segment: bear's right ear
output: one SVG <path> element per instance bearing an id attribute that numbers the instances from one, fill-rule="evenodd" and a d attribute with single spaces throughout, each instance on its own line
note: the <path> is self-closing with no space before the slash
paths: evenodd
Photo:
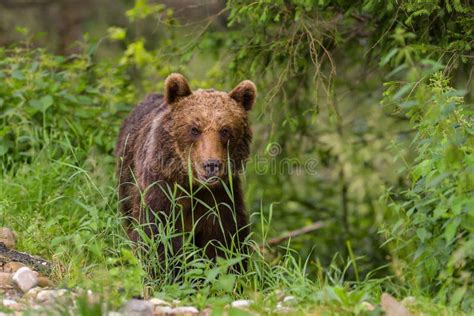
<path id="1" fill-rule="evenodd" d="M 192 92 L 186 79 L 184 76 L 178 73 L 173 73 L 167 77 L 165 81 L 165 99 L 168 104 L 175 102 L 178 98 L 187 96 L 193 93 Z"/>

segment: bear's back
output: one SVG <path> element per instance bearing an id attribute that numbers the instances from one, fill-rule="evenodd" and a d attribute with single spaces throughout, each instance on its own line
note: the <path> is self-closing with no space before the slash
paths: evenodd
<path id="1" fill-rule="evenodd" d="M 125 143 L 130 136 L 136 133 L 137 130 L 142 126 L 143 126 L 147 119 L 151 119 L 151 117 L 155 115 L 154 111 L 159 112 L 164 109 L 167 105 L 164 101 L 164 97 L 162 94 L 152 93 L 147 96 L 142 102 L 137 105 L 124 121 L 120 129 L 118 141 L 116 145 L 115 151 L 115 155 L 119 157 L 123 155 L 123 151 Z"/>

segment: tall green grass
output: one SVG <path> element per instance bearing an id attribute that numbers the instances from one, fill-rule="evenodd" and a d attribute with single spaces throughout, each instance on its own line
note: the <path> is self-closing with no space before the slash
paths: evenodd
<path id="1" fill-rule="evenodd" d="M 64 153 L 59 159 L 46 143 L 30 163 L 21 162 L 3 173 L 0 183 L 1 225 L 10 227 L 18 233 L 20 250 L 43 256 L 54 263 L 52 279 L 60 286 L 89 288 L 99 293 L 113 306 L 117 306 L 124 300 L 133 296 L 157 296 L 170 299 L 180 299 L 203 307 L 207 305 L 222 306 L 238 298 L 252 298 L 261 309 L 275 304 L 282 294 L 293 295 L 306 306 L 319 301 L 332 302 L 331 293 L 338 287 L 351 299 L 353 290 L 343 284 L 344 272 L 336 273 L 339 277 L 315 278 L 307 275 L 306 268 L 310 263 L 300 258 L 285 244 L 286 254 L 280 257 L 269 254 L 268 250 L 262 251 L 260 246 L 265 244 L 271 220 L 260 209 L 252 214 L 252 222 L 265 233 L 261 236 L 254 236 L 246 241 L 251 250 L 247 272 L 240 274 L 229 268 L 242 261 L 244 255 L 226 247 L 226 255 L 214 261 L 203 256 L 203 250 L 193 245 L 192 232 L 183 234 L 183 251 L 176 256 L 165 257 L 165 271 L 152 277 L 149 272 L 161 264 L 152 250 L 157 240 L 147 239 L 146 234 L 141 233 L 150 253 L 139 251 L 128 239 L 122 226 L 122 216 L 119 211 L 113 174 L 114 162 L 111 156 L 89 153 L 89 158 L 84 161 L 77 160 L 80 149 L 73 148 L 67 140 L 62 143 Z M 171 220 L 160 227 L 159 241 L 166 244 L 177 235 Z M 370 297 L 362 295 L 352 302 L 356 304 Z M 175 266 L 180 266 L 178 278 L 171 272 Z M 137 225 L 136 229 L 144 231 L 142 227 Z"/>

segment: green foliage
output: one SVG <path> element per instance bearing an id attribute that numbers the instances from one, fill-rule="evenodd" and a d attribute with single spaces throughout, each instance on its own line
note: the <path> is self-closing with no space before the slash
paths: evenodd
<path id="1" fill-rule="evenodd" d="M 95 147 L 98 151 L 111 153 L 119 122 L 116 117 L 127 108 L 134 96 L 127 83 L 126 76 L 119 68 L 103 63 L 95 64 L 87 54 L 65 57 L 51 55 L 42 50 L 10 49 L 1 49 L 0 51 L 0 110 L 2 114 L 0 118 L 0 154 L 2 167 L 6 168 L 19 161 L 30 161 L 44 147 L 50 143 L 64 143 L 48 148 L 54 151 L 59 150 L 59 157 L 67 141 L 71 147 L 88 148 Z"/>
<path id="2" fill-rule="evenodd" d="M 367 314 L 367 301 L 375 305 L 374 316 L 382 312 L 378 303 L 383 290 L 399 296 L 416 295 L 415 309 L 434 314 L 472 311 L 473 229 L 473 158 L 472 93 L 469 89 L 474 39 L 473 7 L 463 1 L 377 1 L 302 0 L 254 1 L 236 0 L 226 1 L 227 26 L 215 22 L 224 15 L 187 25 L 172 17 L 172 10 L 151 1 L 137 0 L 123 15 L 128 21 L 108 28 L 108 39 L 90 47 L 87 52 L 67 57 L 53 55 L 41 49 L 0 48 L 0 153 L 2 169 L 0 184 L 0 224 L 11 226 L 19 233 L 20 249 L 50 258 L 55 264 L 54 279 L 62 285 L 88 287 L 103 293 L 103 299 L 115 306 L 133 295 L 178 298 L 204 308 L 210 304 L 218 311 L 235 298 L 254 298 L 257 311 L 267 313 L 285 293 L 295 295 L 299 313 Z M 180 284 L 166 271 L 153 279 L 147 274 L 158 267 L 156 256 L 135 252 L 123 232 L 117 207 L 112 151 L 120 120 L 145 93 L 162 91 L 163 79 L 172 71 L 180 71 L 189 77 L 192 87 L 230 89 L 243 78 L 256 81 L 260 98 L 250 114 L 255 137 L 252 158 L 246 171 L 246 200 L 251 214 L 255 252 L 247 275 L 241 276 L 228 269 L 243 258 L 232 252 L 215 262 L 204 259 L 188 237 L 185 253 L 167 259 L 167 268 L 182 265 Z M 317 221 L 325 222 L 323 228 L 276 246 L 267 246 L 268 239 Z M 30 45 L 38 36 L 19 27 Z M 175 233 L 165 229 L 160 236 L 166 244 Z M 79 305 L 84 314 L 99 312 L 95 309 Z M 280 169 L 289 160 L 294 168 Z M 443 304 L 453 305 L 447 312 Z M 398 160 L 394 161 L 392 143 Z"/>
<path id="3" fill-rule="evenodd" d="M 449 81 L 438 72 L 426 83 L 420 83 L 414 92 L 399 105 L 407 114 L 416 132 L 413 143 L 417 156 L 413 165 L 407 166 L 409 179 L 412 185 L 397 198 L 390 206 L 400 219 L 395 225 L 390 228 L 393 235 L 393 255 L 405 262 L 401 272 L 410 284 L 416 288 L 435 294 L 444 302 L 448 301 L 455 306 L 463 302 L 465 307 L 473 308 L 472 296 L 474 292 L 472 281 L 472 270 L 474 266 L 474 228 L 473 224 L 474 214 L 474 131 L 472 123 L 472 110 L 465 108 L 462 92 L 449 87 Z"/>

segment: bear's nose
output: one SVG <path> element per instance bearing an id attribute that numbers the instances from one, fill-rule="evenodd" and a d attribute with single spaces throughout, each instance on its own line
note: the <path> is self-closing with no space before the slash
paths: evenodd
<path id="1" fill-rule="evenodd" d="M 217 176 L 222 165 L 220 161 L 216 159 L 208 159 L 204 164 L 204 169 L 206 173 L 206 176 L 209 177 Z"/>

